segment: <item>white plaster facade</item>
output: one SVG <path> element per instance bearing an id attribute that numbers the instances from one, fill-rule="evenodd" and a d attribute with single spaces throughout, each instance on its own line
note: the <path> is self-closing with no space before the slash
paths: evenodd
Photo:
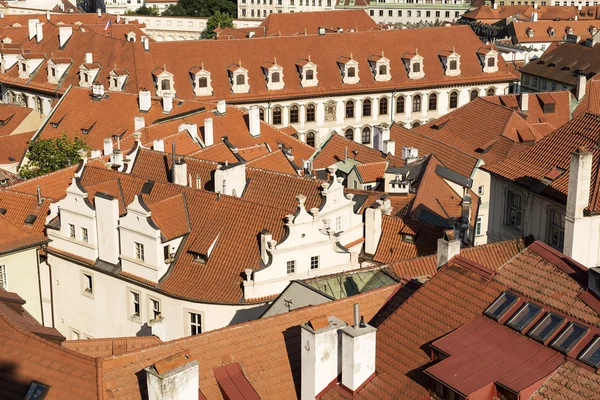
<path id="1" fill-rule="evenodd" d="M 238 0 L 238 17 L 251 20 L 260 20 L 265 19 L 269 15 L 275 13 L 287 13 L 304 12 L 325 11 L 334 10 L 336 0 Z"/>
<path id="2" fill-rule="evenodd" d="M 379 24 L 413 23 L 426 22 L 432 23 L 437 21 L 454 22 L 458 20 L 462 14 L 469 10 L 471 3 L 467 1 L 461 0 L 441 1 L 443 0 L 380 0 L 376 2 L 371 2 L 365 6 L 359 6 L 351 2 L 345 6 L 342 1 L 336 7 L 336 9 L 362 9 L 366 12 Z"/>

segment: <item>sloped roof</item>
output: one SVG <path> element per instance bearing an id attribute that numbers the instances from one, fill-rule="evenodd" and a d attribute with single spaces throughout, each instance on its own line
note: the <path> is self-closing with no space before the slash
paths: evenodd
<path id="1" fill-rule="evenodd" d="M 360 164 L 356 166 L 361 178 L 364 183 L 373 182 L 377 181 L 379 179 L 383 179 L 388 164 L 387 160 L 382 162 L 371 163 L 365 164 Z"/>
<path id="2" fill-rule="evenodd" d="M 0 216 L 0 241 L 0 254 L 4 254 L 16 251 L 39 246 L 47 241 L 46 239 L 28 232 L 12 223 L 3 216 Z"/>
<path id="3" fill-rule="evenodd" d="M 2 104 L 0 107 L 0 137 L 12 135 L 19 126 L 30 114 L 35 112 L 33 109 L 14 105 Z M 39 124 L 41 125 L 43 118 L 39 113 Z M 33 127 L 29 129 L 36 128 Z"/>
<path id="4" fill-rule="evenodd" d="M 600 76 L 595 76 L 586 82 L 586 92 L 583 98 L 579 102 L 577 106 L 573 112 L 573 117 L 576 117 L 584 113 L 588 113 L 600 115 Z"/>
<path id="5" fill-rule="evenodd" d="M 296 15 L 289 13 L 275 13 L 271 14 L 261 22 L 260 26 L 265 27 L 266 31 L 265 36 L 277 35 L 284 36 L 291 36 L 305 32 L 310 35 L 314 35 L 318 34 L 318 28 L 322 27 L 328 29 L 329 33 L 334 32 L 341 28 L 345 31 L 348 30 L 354 30 L 361 32 L 380 29 L 378 25 L 367 13 L 362 10 L 336 10 L 334 11 L 324 11 L 295 13 Z"/>
<path id="6" fill-rule="evenodd" d="M 573 34 L 580 36 L 583 40 L 591 37 L 590 27 L 593 26 L 600 30 L 600 25 L 595 21 L 586 20 L 586 19 L 574 21 L 575 20 L 566 20 L 556 21 L 552 19 L 550 20 L 539 20 L 535 22 L 520 22 L 509 24 L 509 31 L 513 39 L 513 44 L 547 42 L 552 42 L 565 41 L 566 31 L 568 27 L 573 28 Z M 534 31 L 533 37 L 529 37 L 528 32 L 529 28 Z M 551 37 L 550 33 L 550 29 L 554 29 L 555 34 Z"/>
<path id="7" fill-rule="evenodd" d="M 293 167 L 290 161 L 280 148 L 275 151 L 247 162 L 247 166 L 289 174 L 298 176 L 297 170 Z"/>
<path id="8" fill-rule="evenodd" d="M 132 337 L 110 338 L 95 339 L 73 340 L 62 341 L 61 346 L 87 356 L 92 357 L 102 357 L 117 356 L 149 347 L 162 343 L 162 341 L 156 336 L 144 336 L 140 337 Z"/>
<path id="9" fill-rule="evenodd" d="M 27 152 L 29 139 L 30 140 L 35 132 L 25 132 L 17 134 L 0 137 L 0 164 L 8 164 L 21 162 Z"/>

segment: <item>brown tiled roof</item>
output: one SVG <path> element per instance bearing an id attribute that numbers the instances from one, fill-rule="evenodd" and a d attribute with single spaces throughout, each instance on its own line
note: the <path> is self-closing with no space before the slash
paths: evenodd
<path id="1" fill-rule="evenodd" d="M 162 343 L 162 342 L 157 336 L 144 336 L 142 337 L 132 337 L 110 338 L 95 339 L 75 340 L 68 340 L 61 343 L 61 346 L 90 357 L 101 357 L 118 356 L 126 353 L 135 351 Z"/>
<path id="2" fill-rule="evenodd" d="M 250 161 L 256 158 L 260 157 L 269 153 L 268 147 L 264 144 L 259 144 L 250 147 L 242 148 L 238 149 L 238 154 L 246 160 Z"/>
<path id="3" fill-rule="evenodd" d="M 530 23 L 532 12 L 536 12 L 538 16 L 538 21 L 545 20 L 553 21 L 557 19 L 562 20 L 572 20 L 568 22 L 575 22 L 576 17 L 581 20 L 582 19 L 593 20 L 597 18 L 598 14 L 598 10 L 597 6 L 583 6 L 581 10 L 574 6 L 540 6 L 536 9 L 532 6 L 524 5 L 526 6 L 498 6 L 496 10 L 491 6 L 481 6 L 462 15 L 463 18 L 477 20 L 486 23 L 493 23 L 511 17 L 518 17 L 517 19 L 523 23 Z"/>
<path id="4" fill-rule="evenodd" d="M 41 194 L 44 199 L 50 199 L 54 201 L 61 199 L 66 195 L 66 190 L 70 184 L 75 171 L 80 166 L 76 165 L 73 165 L 68 167 L 34 178 L 16 184 L 10 187 L 10 191 L 14 192 L 37 195 L 37 187 L 40 186 L 41 190 Z"/>
<path id="5" fill-rule="evenodd" d="M 356 168 L 360 174 L 361 178 L 364 183 L 377 181 L 379 179 L 383 179 L 386 170 L 388 165 L 387 160 L 382 162 L 370 163 L 357 165 Z"/>
<path id="6" fill-rule="evenodd" d="M 600 115 L 600 76 L 596 75 L 586 82 L 586 92 L 583 98 L 579 102 L 577 106 L 573 112 L 573 117 L 576 117 L 582 114 L 587 112 L 592 114 L 596 114 Z"/>
<path id="7" fill-rule="evenodd" d="M 139 381 L 136 374 L 145 367 L 169 356 L 188 350 L 192 358 L 199 361 L 200 377 L 200 387 L 206 398 L 221 398 L 222 394 L 214 375 L 214 369 L 233 362 L 238 362 L 242 365 L 245 375 L 262 399 L 285 399 L 299 397 L 300 357 L 300 330 L 299 325 L 321 315 L 333 315 L 349 323 L 352 321 L 353 303 L 359 303 L 361 312 L 367 321 L 371 320 L 400 285 L 392 285 L 361 294 L 315 306 L 311 306 L 280 315 L 253 321 L 169 342 L 119 357 L 108 357 L 103 362 L 103 385 L 106 395 L 116 400 L 123 399 L 141 399 L 140 391 L 144 390 L 145 380 Z"/>
<path id="8" fill-rule="evenodd" d="M 220 142 L 213 145 L 197 151 L 190 153 L 189 155 L 202 160 L 218 162 L 226 162 L 233 163 L 238 162 L 238 160 L 228 146 L 224 142 Z"/>
<path id="9" fill-rule="evenodd" d="M 0 137 L 12 135 L 19 126 L 31 113 L 36 113 L 33 109 L 14 105 L 2 104 L 0 107 Z M 43 117 L 39 114 L 39 126 L 43 121 Z M 22 130 L 17 133 L 23 132 Z M 32 127 L 31 129 L 36 127 Z"/>
<path id="10" fill-rule="evenodd" d="M 28 142 L 32 137 L 35 132 L 26 132 L 22 133 L 0 137 L 0 164 L 8 164 L 21 162 L 25 155 L 28 148 Z"/>
<path id="11" fill-rule="evenodd" d="M 47 241 L 46 239 L 28 232 L 12 223 L 3 216 L 0 216 L 0 232 L 3 232 L 0 236 L 0 254 L 3 254 L 25 249 L 39 246 Z"/>
<path id="12" fill-rule="evenodd" d="M 594 156 L 589 208 L 594 212 L 600 210 L 600 194 L 597 183 L 600 152 L 596 147 L 599 139 L 600 125 L 600 117 L 592 114 L 582 114 L 558 129 L 530 148 L 516 155 L 490 166 L 484 166 L 484 169 L 494 174 L 517 183 L 560 202 L 566 202 L 568 188 L 569 170 L 571 153 L 581 146 L 590 149 Z M 552 181 L 545 178 L 547 174 L 555 168 L 560 168 L 565 172 Z"/>
<path id="13" fill-rule="evenodd" d="M 318 34 L 318 28 L 322 27 L 332 31 L 337 31 L 339 27 L 345 30 L 356 30 L 360 32 L 371 30 L 378 30 L 379 26 L 367 13 L 362 10 L 337 10 L 333 11 L 305 12 L 293 14 L 289 13 L 285 13 L 281 14 L 277 13 L 271 14 L 261 22 L 260 26 L 265 27 L 266 31 L 265 37 L 275 34 L 282 36 L 292 36 L 298 33 L 306 33 L 310 35 L 314 35 Z"/>
<path id="14" fill-rule="evenodd" d="M 180 194 L 161 201 L 155 202 L 148 205 L 152 213 L 151 217 L 159 228 L 163 237 L 163 241 L 168 241 L 189 233 L 190 229 L 187 206 L 184 194 Z"/>
<path id="15" fill-rule="evenodd" d="M 287 156 L 283 153 L 281 149 L 277 150 L 248 162 L 247 165 L 256 168 L 269 170 L 293 175 L 298 175 L 297 171 L 291 163 Z"/>
<path id="16" fill-rule="evenodd" d="M 7 213 L 3 214 L 6 219 L 16 226 L 34 235 L 43 236 L 45 228 L 46 218 L 48 214 L 51 201 L 45 198 L 40 205 L 36 195 L 20 193 L 10 191 L 11 187 L 7 189 L 0 191 L 0 208 L 5 209 Z M 31 225 L 25 223 L 26 218 L 32 214 L 37 217 Z"/>
<path id="17" fill-rule="evenodd" d="M 546 381 L 544 382 L 538 390 L 531 395 L 530 400 L 542 400 L 563 399 L 567 400 L 588 399 L 600 398 L 600 376 L 596 373 L 590 371 L 586 368 L 572 361 L 567 361 Z"/>
<path id="18" fill-rule="evenodd" d="M 559 21 L 551 20 L 539 20 L 535 22 L 530 22 L 514 23 L 510 24 L 508 29 L 514 44 L 564 41 L 567 34 L 567 27 L 573 28 L 573 34 L 579 36 L 583 39 L 591 37 L 590 27 L 593 26 L 600 30 L 600 25 L 597 21 L 583 20 L 572 21 L 566 20 Z M 533 37 L 529 37 L 528 32 L 529 28 L 534 31 Z M 552 37 L 550 33 L 553 28 L 555 33 Z"/>

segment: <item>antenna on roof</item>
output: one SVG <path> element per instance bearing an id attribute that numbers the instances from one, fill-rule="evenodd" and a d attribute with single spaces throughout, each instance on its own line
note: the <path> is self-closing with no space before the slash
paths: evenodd
<path id="1" fill-rule="evenodd" d="M 351 59 L 353 60 L 353 54 L 351 51 L 350 58 Z"/>
<path id="2" fill-rule="evenodd" d="M 311 57 L 309 53 L 308 57 L 308 61 L 311 62 Z"/>

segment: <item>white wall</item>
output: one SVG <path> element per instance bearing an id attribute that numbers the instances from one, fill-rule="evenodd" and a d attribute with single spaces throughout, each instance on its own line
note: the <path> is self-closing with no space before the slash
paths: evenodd
<path id="1" fill-rule="evenodd" d="M 4 265 L 6 270 L 7 284 L 5 290 L 16 293 L 27 302 L 23 307 L 37 320 L 42 324 L 42 306 L 39 282 L 38 281 L 38 260 L 37 247 L 4 255 L 0 257 L 0 265 Z"/>

